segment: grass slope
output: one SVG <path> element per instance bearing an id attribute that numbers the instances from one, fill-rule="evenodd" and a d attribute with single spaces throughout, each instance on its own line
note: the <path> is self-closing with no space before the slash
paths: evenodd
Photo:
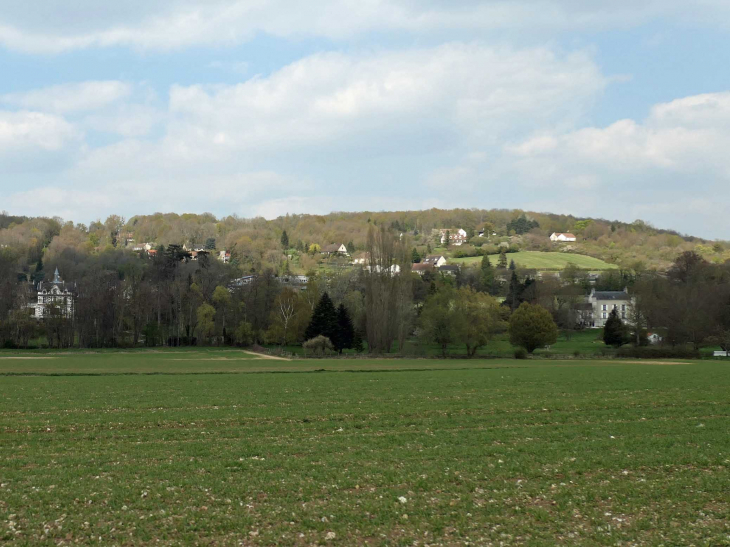
<path id="1" fill-rule="evenodd" d="M 46 360 L 0 360 L 4 373 L 44 367 L 45 374 L 104 370 L 109 376 L 7 376 L 0 378 L 0 541 L 9 544 L 324 544 L 494 544 L 573 545 L 620 544 L 727 544 L 730 518 L 730 439 L 728 435 L 730 366 L 707 362 L 651 366 L 620 363 L 481 361 L 482 368 L 453 361 L 427 361 L 440 370 L 404 370 L 420 361 L 262 361 L 247 358 L 234 361 L 165 361 L 175 353 L 80 353 Z M 357 366 L 381 369 L 363 374 L 303 371 Z M 300 369 L 300 374 L 245 374 L 263 367 Z M 118 372 L 153 372 L 178 371 L 170 376 L 123 375 Z M 235 365 L 240 374 L 206 374 L 225 371 Z"/>
<path id="2" fill-rule="evenodd" d="M 527 251 L 507 254 L 508 260 L 513 259 L 518 267 L 540 270 L 563 270 L 570 262 L 582 269 L 594 271 L 599 271 L 613 269 L 617 269 L 616 265 L 610 264 L 599 259 L 587 256 L 569 253 L 551 252 Z M 469 258 L 450 259 L 448 263 L 459 264 L 472 264 L 481 262 L 482 257 L 467 257 Z M 496 265 L 497 256 L 490 256 L 493 265 Z"/>

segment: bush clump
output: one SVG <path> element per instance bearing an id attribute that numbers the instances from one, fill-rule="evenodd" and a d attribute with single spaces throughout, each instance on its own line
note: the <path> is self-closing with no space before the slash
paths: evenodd
<path id="1" fill-rule="evenodd" d="M 514 355 L 515 359 L 527 359 L 528 353 L 526 349 L 521 347 L 516 349 L 515 348 Z"/>
<path id="2" fill-rule="evenodd" d="M 331 341 L 327 336 L 319 335 L 304 342 L 302 347 L 306 350 L 312 351 L 316 355 L 324 355 L 328 351 L 334 351 L 334 347 Z"/>

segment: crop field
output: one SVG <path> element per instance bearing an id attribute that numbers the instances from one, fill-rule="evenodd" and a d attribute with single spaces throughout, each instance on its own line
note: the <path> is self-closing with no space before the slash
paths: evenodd
<path id="1" fill-rule="evenodd" d="M 580 268 L 585 270 L 598 271 L 616 269 L 616 265 L 608 263 L 602 260 L 588 256 L 569 253 L 553 252 L 525 251 L 507 254 L 508 260 L 514 260 L 518 267 L 546 271 L 557 270 L 561 270 L 571 263 Z M 448 263 L 461 264 L 472 264 L 481 262 L 482 257 L 468 257 L 470 258 L 450 259 Z M 496 265 L 497 256 L 492 255 L 490 259 L 493 265 Z"/>
<path id="2" fill-rule="evenodd" d="M 658 361 L 374 360 L 276 360 L 234 350 L 169 350 L 120 352 L 0 352 L 0 543 L 24 545 L 104 544 L 319 545 L 522 545 L 730 545 L 730 364 L 714 362 Z"/>

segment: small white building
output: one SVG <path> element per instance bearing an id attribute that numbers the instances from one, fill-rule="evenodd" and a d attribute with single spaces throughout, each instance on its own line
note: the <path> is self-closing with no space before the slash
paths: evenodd
<path id="1" fill-rule="evenodd" d="M 442 245 L 446 243 L 447 233 L 449 240 L 448 245 L 460 246 L 467 242 L 467 232 L 462 229 L 439 229 L 440 237 L 440 241 Z"/>
<path id="2" fill-rule="evenodd" d="M 61 279 L 58 268 L 56 268 L 53 281 L 49 282 L 42 282 L 38 283 L 37 301 L 28 305 L 34 312 L 34 317 L 38 319 L 42 319 L 50 315 L 52 306 L 59 309 L 62 316 L 66 318 L 73 318 L 75 307 L 75 284 L 68 284 Z"/>
<path id="3" fill-rule="evenodd" d="M 344 244 L 331 244 L 326 246 L 321 250 L 321 254 L 329 256 L 333 255 L 350 256 L 348 250 Z"/>
<path id="4" fill-rule="evenodd" d="M 223 250 L 218 252 L 218 258 L 221 262 L 225 263 L 229 263 L 231 258 L 231 253 L 228 251 Z"/>
<path id="5" fill-rule="evenodd" d="M 571 233 L 553 233 L 550 237 L 551 242 L 574 242 L 578 240 L 575 235 Z"/>
<path id="6" fill-rule="evenodd" d="M 442 255 L 430 255 L 425 258 L 422 261 L 423 264 L 428 264 L 434 267 L 438 268 L 446 264 L 447 262 L 446 258 Z"/>

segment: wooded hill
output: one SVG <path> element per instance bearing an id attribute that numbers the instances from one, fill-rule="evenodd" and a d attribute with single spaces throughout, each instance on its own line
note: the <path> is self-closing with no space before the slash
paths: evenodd
<path id="1" fill-rule="evenodd" d="M 476 256 L 486 253 L 493 254 L 506 247 L 513 251 L 559 251 L 594 257 L 626 269 L 666 269 L 681 252 L 695 251 L 711 263 L 723 263 L 730 258 L 730 243 L 712 242 L 673 231 L 658 229 L 640 220 L 631 223 L 518 210 L 432 209 L 422 211 L 335 213 L 324 215 L 289 215 L 268 221 L 262 218 L 244 219 L 234 215 L 219 219 L 210 213 L 196 214 L 160 213 L 123 218 L 116 215 L 85 225 L 59 219 L 16 217 L 0 213 L 0 249 L 17 264 L 18 270 L 28 272 L 41 260 L 50 264 L 66 258 L 132 248 L 131 239 L 137 244 L 148 242 L 157 247 L 173 244 L 206 245 L 212 250 L 229 250 L 233 261 L 244 273 L 269 268 L 279 272 L 295 263 L 286 256 L 296 257 L 296 269 L 302 271 L 315 268 L 320 258 L 316 249 L 332 243 L 345 244 L 352 253 L 364 249 L 368 226 L 384 225 L 406 236 L 419 253 L 441 252 L 452 257 Z M 434 232 L 438 229 L 465 229 L 469 237 L 468 244 L 459 247 L 440 248 Z M 554 244 L 549 241 L 551 232 L 573 232 L 579 240 L 575 243 Z M 476 237 L 480 230 L 485 230 L 485 237 Z"/>

